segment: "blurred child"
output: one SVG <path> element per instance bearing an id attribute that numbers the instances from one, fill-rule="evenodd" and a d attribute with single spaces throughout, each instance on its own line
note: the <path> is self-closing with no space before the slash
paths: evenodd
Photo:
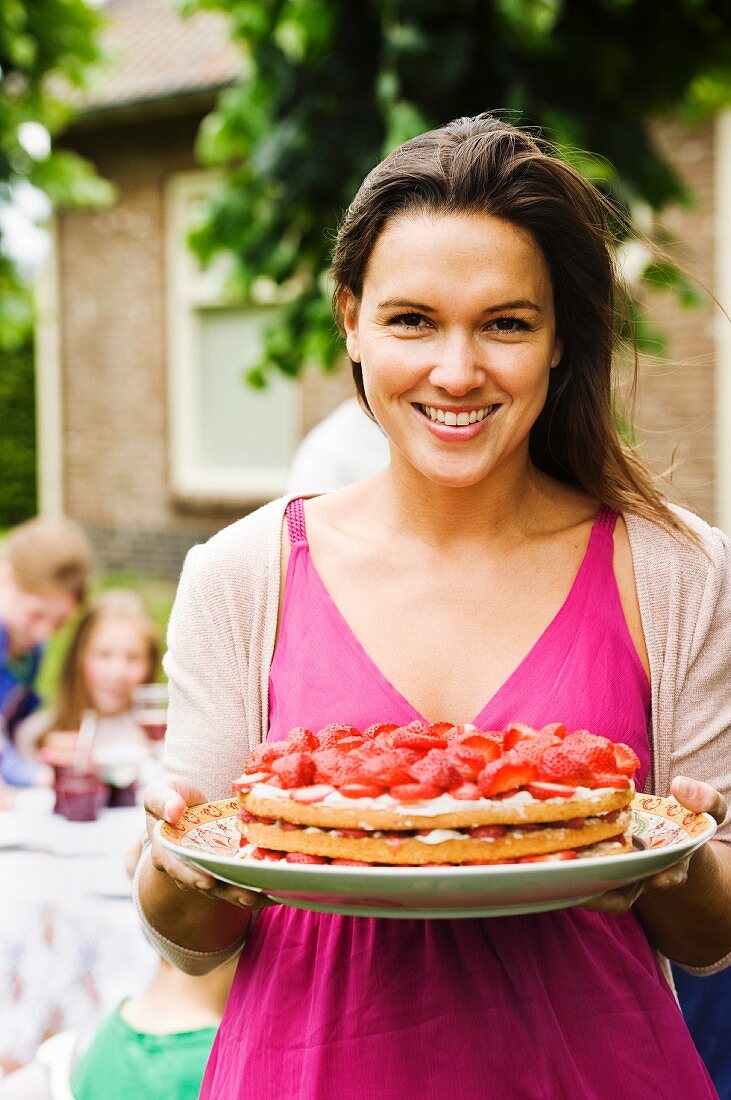
<path id="1" fill-rule="evenodd" d="M 130 761 L 141 760 L 150 753 L 147 739 L 134 719 L 131 709 L 133 691 L 138 685 L 155 679 L 158 661 L 158 631 L 137 593 L 120 589 L 107 591 L 96 597 L 78 624 L 62 665 L 54 705 L 49 709 L 34 714 L 17 728 L 15 738 L 18 751 L 26 761 L 37 760 L 44 747 L 55 753 L 71 752 L 85 711 L 94 710 L 97 720 L 91 758 L 106 781 L 123 788 L 133 780 L 115 782 L 115 768 L 129 771 Z"/>
<path id="2" fill-rule="evenodd" d="M 14 732 L 20 721 L 36 709 L 40 702 L 33 688 L 44 644 L 61 627 L 84 598 L 90 567 L 90 553 L 87 541 L 80 528 L 69 520 L 37 518 L 15 528 L 8 536 L 0 558 L 0 780 L 12 786 L 30 786 L 37 773 L 37 765 L 19 757 L 14 742 Z"/>
<path id="3" fill-rule="evenodd" d="M 101 1023 L 86 1051 L 72 1032 L 57 1034 L 41 1046 L 34 1061 L 0 1081 L 0 1100 L 136 1100 L 197 1100 L 201 1081 L 238 961 L 236 957 L 203 977 L 184 974 L 162 960 L 150 987 L 125 1001 Z"/>

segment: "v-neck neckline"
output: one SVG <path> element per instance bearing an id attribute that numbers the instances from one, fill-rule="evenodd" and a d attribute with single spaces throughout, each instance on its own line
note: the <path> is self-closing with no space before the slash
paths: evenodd
<path id="1" fill-rule="evenodd" d="M 470 723 L 483 728 L 487 716 L 494 710 L 512 687 L 515 681 L 532 662 L 558 628 L 574 599 L 590 559 L 590 552 L 608 509 L 602 505 L 594 519 L 585 551 L 568 592 L 559 608 L 516 666 L 487 701 Z M 366 663 L 382 686 L 413 714 L 415 719 L 425 723 L 430 722 L 404 695 L 370 655 L 355 633 L 330 593 L 315 564 L 310 551 L 306 533 L 299 545 L 305 554 L 315 580 L 328 604 Z"/>

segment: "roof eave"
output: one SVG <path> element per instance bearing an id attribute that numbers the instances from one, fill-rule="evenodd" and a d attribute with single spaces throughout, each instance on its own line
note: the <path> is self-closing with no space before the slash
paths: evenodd
<path id="1" fill-rule="evenodd" d="M 176 90 L 166 94 L 131 99 L 127 101 L 96 105 L 84 108 L 74 117 L 65 130 L 67 134 L 156 119 L 206 112 L 212 108 L 220 91 L 232 84 L 233 79 L 201 88 Z"/>

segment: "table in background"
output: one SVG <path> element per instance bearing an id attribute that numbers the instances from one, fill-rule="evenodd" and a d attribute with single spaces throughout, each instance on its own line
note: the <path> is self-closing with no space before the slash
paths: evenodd
<path id="1" fill-rule="evenodd" d="M 82 1034 L 90 1031 L 122 999 L 148 984 L 157 968 L 157 956 L 140 929 L 131 897 L 131 887 L 124 856 L 144 832 L 144 812 L 141 807 L 102 811 L 97 822 L 73 823 L 51 813 L 44 792 L 31 792 L 39 798 L 24 799 L 27 809 L 0 812 L 0 1065 L 23 1064 L 31 1058 L 40 1042 L 60 1030 L 72 1029 Z"/>

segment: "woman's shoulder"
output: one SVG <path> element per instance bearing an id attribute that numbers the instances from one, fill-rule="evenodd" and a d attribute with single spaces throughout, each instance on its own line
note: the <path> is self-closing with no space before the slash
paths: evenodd
<path id="1" fill-rule="evenodd" d="M 638 595 L 645 625 L 664 630 L 672 618 L 686 637 L 697 638 L 718 616 L 731 591 L 728 581 L 731 568 L 731 543 L 725 534 L 688 510 L 672 504 L 672 512 L 692 535 L 672 530 L 658 522 L 630 513 L 624 515 L 632 552 Z"/>
<path id="2" fill-rule="evenodd" d="M 183 579 L 193 579 L 200 585 L 245 583 L 254 581 L 265 573 L 273 559 L 278 562 L 279 558 L 280 537 L 284 511 L 289 498 L 281 497 L 266 504 L 219 531 L 206 542 L 195 546 L 188 552 L 183 571 Z"/>
<path id="3" fill-rule="evenodd" d="M 690 533 L 691 537 L 684 531 L 674 531 L 661 523 L 633 513 L 624 513 L 624 518 L 635 558 L 654 572 L 670 569 L 673 574 L 683 574 L 687 579 L 704 581 L 712 572 L 728 569 L 730 545 L 729 538 L 722 532 L 708 523 L 695 513 L 676 505 L 669 505 L 671 511 L 683 527 Z"/>

